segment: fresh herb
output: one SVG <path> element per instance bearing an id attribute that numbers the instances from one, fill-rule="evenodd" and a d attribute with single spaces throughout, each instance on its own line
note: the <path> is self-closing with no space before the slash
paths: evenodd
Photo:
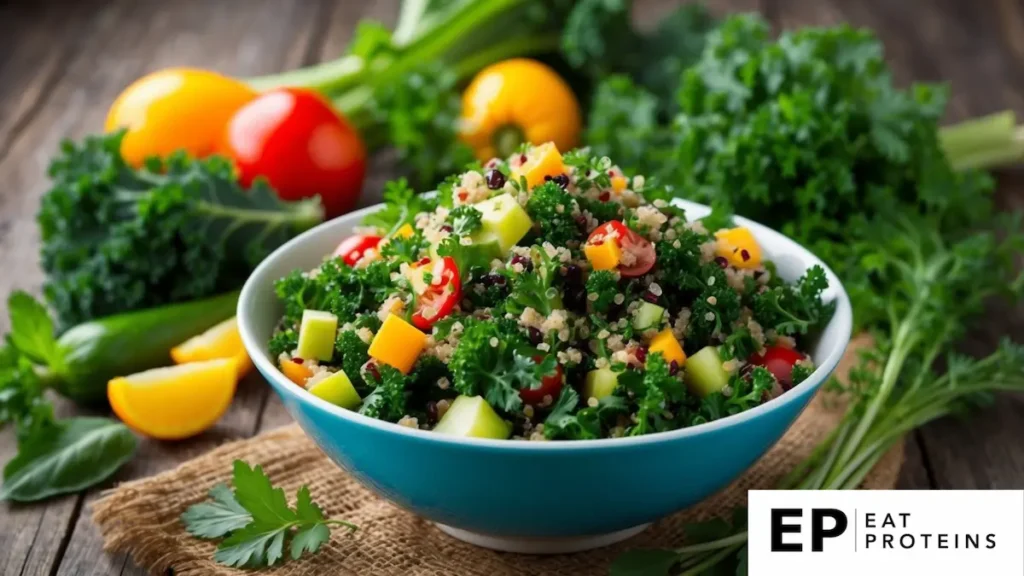
<path id="1" fill-rule="evenodd" d="M 384 207 L 380 210 L 367 215 L 363 221 L 364 225 L 377 227 L 384 237 L 390 237 L 405 224 L 414 225 L 417 213 L 432 211 L 436 206 L 436 200 L 417 195 L 404 178 L 387 182 L 383 192 Z"/>
<path id="2" fill-rule="evenodd" d="M 576 410 L 580 398 L 573 388 L 565 385 L 544 423 L 544 433 L 546 438 L 580 440 L 601 438 L 606 436 L 605 431 L 617 416 L 628 413 L 629 407 L 625 399 L 617 396 L 608 396 L 601 398 L 596 406 L 589 406 Z"/>
<path id="3" fill-rule="evenodd" d="M 482 224 L 482 213 L 476 208 L 470 205 L 465 205 L 454 208 L 450 213 L 448 218 L 452 225 L 454 234 L 464 236 L 472 233 L 481 228 Z"/>
<path id="4" fill-rule="evenodd" d="M 558 289 L 553 285 L 560 264 L 547 253 L 543 248 L 533 247 L 531 253 L 534 264 L 533 271 L 523 274 L 515 274 L 510 276 L 512 290 L 508 304 L 511 311 L 520 312 L 526 308 L 532 308 L 544 316 L 550 315 L 553 310 L 562 309 L 564 305 Z"/>
<path id="5" fill-rule="evenodd" d="M 379 380 L 371 393 L 365 397 L 359 411 L 362 414 L 387 421 L 396 422 L 407 414 L 406 405 L 406 388 L 410 379 L 394 368 L 385 364 L 379 364 L 376 368 Z"/>
<path id="6" fill-rule="evenodd" d="M 56 312 L 61 330 L 91 319 L 172 303 L 202 298 L 238 287 L 260 260 L 294 235 L 321 222 L 324 214 L 318 200 L 283 203 L 265 183 L 256 183 L 247 191 L 238 184 L 230 161 L 217 157 L 195 161 L 180 153 L 163 160 L 153 159 L 139 169 L 128 166 L 120 155 L 122 133 L 87 138 L 79 144 L 66 142 L 48 169 L 53 185 L 43 197 L 38 219 L 42 243 L 41 263 L 47 277 L 44 288 L 46 299 Z"/>
<path id="7" fill-rule="evenodd" d="M 620 293 L 618 273 L 613 271 L 605 270 L 592 271 L 587 278 L 585 285 L 585 289 L 590 310 L 597 313 L 606 314 L 614 303 L 616 295 Z"/>
<path id="8" fill-rule="evenodd" d="M 244 461 L 236 460 L 233 466 L 233 479 L 234 491 L 220 483 L 210 490 L 210 501 L 192 505 L 180 517 L 190 535 L 205 539 L 225 538 L 219 544 L 214 556 L 217 563 L 240 568 L 256 568 L 272 566 L 283 560 L 287 544 L 291 559 L 296 560 L 306 553 L 316 553 L 324 543 L 329 541 L 331 528 L 340 526 L 352 530 L 358 529 L 352 524 L 343 520 L 327 519 L 319 506 L 312 501 L 308 486 L 299 487 L 294 508 L 288 505 L 284 491 L 274 487 L 260 466 L 252 467 Z"/>
<path id="9" fill-rule="evenodd" d="M 553 181 L 548 181 L 532 190 L 526 205 L 526 209 L 531 218 L 539 227 L 539 236 L 556 246 L 578 245 L 580 236 L 580 226 L 576 221 L 574 213 L 579 214 L 578 205 L 573 197 L 565 190 Z"/>
<path id="10" fill-rule="evenodd" d="M 414 233 L 408 236 L 401 235 L 389 238 L 387 242 L 383 244 L 380 250 L 381 256 L 395 261 L 401 263 L 411 263 L 416 262 L 420 259 L 420 255 L 427 249 L 428 244 L 423 236 L 421 231 L 414 231 Z"/>
<path id="11" fill-rule="evenodd" d="M 504 330 L 501 324 L 490 322 L 476 322 L 466 328 L 449 364 L 455 389 L 462 395 L 471 396 L 482 395 L 493 406 L 507 412 L 518 410 L 523 405 L 518 390 L 539 388 L 544 377 L 555 374 L 555 359 L 550 355 L 538 363 L 522 352 L 526 347 L 526 343 L 514 326 Z"/>
<path id="12" fill-rule="evenodd" d="M 311 276 L 296 271 L 277 281 L 275 287 L 277 295 L 285 304 L 284 325 L 293 329 L 297 328 L 304 310 L 309 309 L 326 310 L 336 315 L 342 323 L 354 320 L 361 311 L 379 308 L 395 285 L 390 275 L 397 270 L 398 263 L 379 260 L 364 267 L 354 268 L 346 265 L 338 259 L 326 261 L 321 267 L 319 275 Z"/>

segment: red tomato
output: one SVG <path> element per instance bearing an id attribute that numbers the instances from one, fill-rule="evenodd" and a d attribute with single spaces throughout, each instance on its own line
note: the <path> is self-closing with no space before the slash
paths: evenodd
<path id="1" fill-rule="evenodd" d="M 644 275 L 652 269 L 656 260 L 656 252 L 653 244 L 639 234 L 625 226 L 621 221 L 613 220 L 602 225 L 593 231 L 588 239 L 588 243 L 598 244 L 609 239 L 618 243 L 623 252 L 629 253 L 635 259 L 630 266 L 622 265 L 618 267 L 620 274 L 626 277 L 638 277 Z"/>
<path id="2" fill-rule="evenodd" d="M 763 355 L 756 354 L 750 357 L 749 362 L 754 365 L 764 367 L 771 372 L 783 388 L 787 390 L 792 386 L 792 370 L 794 365 L 800 360 L 805 359 L 803 355 L 795 350 L 781 346 L 771 346 L 766 349 Z"/>
<path id="3" fill-rule="evenodd" d="M 412 319 L 413 324 L 418 328 L 425 331 L 430 330 L 436 322 L 450 314 L 461 299 L 461 282 L 459 272 L 454 259 L 450 257 L 427 262 L 434 262 L 431 271 L 431 280 L 425 291 L 419 296 Z"/>
<path id="4" fill-rule="evenodd" d="M 346 265 L 353 266 L 361 259 L 367 250 L 376 248 L 381 241 L 383 237 L 371 235 L 355 235 L 349 237 L 340 243 L 333 254 L 333 256 L 342 258 Z"/>
<path id="5" fill-rule="evenodd" d="M 556 363 L 555 373 L 542 378 L 540 387 L 535 389 L 526 388 L 519 391 L 520 396 L 524 403 L 532 405 L 538 405 L 543 403 L 545 396 L 550 396 L 553 401 L 558 398 L 563 384 L 563 374 L 562 367 Z M 545 358 L 541 356 L 537 356 L 532 359 L 537 363 L 542 362 Z"/>
<path id="6" fill-rule="evenodd" d="M 239 109 L 228 122 L 219 151 L 233 159 L 239 171 L 240 182 L 248 187 L 258 175 L 265 177 L 283 200 L 291 201 L 320 195 L 327 217 L 338 216 L 354 208 L 360 195 L 365 175 L 366 151 L 357 133 L 319 94 L 305 89 L 287 88 L 266 92 Z"/>

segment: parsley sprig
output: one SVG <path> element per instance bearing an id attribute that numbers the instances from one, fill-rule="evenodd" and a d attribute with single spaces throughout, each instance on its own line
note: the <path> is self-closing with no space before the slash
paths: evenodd
<path id="1" fill-rule="evenodd" d="M 210 492 L 210 500 L 189 507 L 181 517 L 187 531 L 194 536 L 205 539 L 222 539 L 213 558 L 219 563 L 234 567 L 254 568 L 272 566 L 284 558 L 286 542 L 292 559 L 298 559 L 305 553 L 316 553 L 330 538 L 330 529 L 337 526 L 356 531 L 356 526 L 343 520 L 326 518 L 320 507 L 312 501 L 308 486 L 303 486 L 297 491 L 295 508 L 288 506 L 284 490 L 274 487 L 260 466 L 252 467 L 244 461 L 235 460 L 233 470 L 234 490 L 223 484 L 215 485 Z"/>

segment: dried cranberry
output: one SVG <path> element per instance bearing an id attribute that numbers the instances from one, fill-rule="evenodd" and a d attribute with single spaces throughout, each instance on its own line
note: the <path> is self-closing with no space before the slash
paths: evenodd
<path id="1" fill-rule="evenodd" d="M 303 358 L 297 357 L 293 357 L 291 361 L 297 364 L 303 364 L 304 360 Z"/>
<path id="2" fill-rule="evenodd" d="M 528 158 L 526 155 L 527 154 L 521 154 L 520 157 L 520 162 L 521 164 L 525 164 L 527 162 Z"/>
<path id="3" fill-rule="evenodd" d="M 741 258 L 742 258 L 744 262 L 749 261 L 751 257 L 749 252 L 745 249 L 744 249 L 740 251 Z"/>
<path id="4" fill-rule="evenodd" d="M 367 373 L 369 373 L 375 381 L 380 381 L 381 378 L 377 364 L 371 361 L 367 363 L 366 368 Z"/>
<path id="5" fill-rule="evenodd" d="M 511 263 L 512 265 L 519 264 L 523 267 L 524 271 L 528 272 L 532 270 L 533 266 L 532 261 L 528 258 L 522 255 L 517 255 L 512 258 Z"/>
<path id="6" fill-rule="evenodd" d="M 435 422 L 438 420 L 438 416 L 437 403 L 431 400 L 426 403 L 426 410 L 429 422 Z"/>
<path id="7" fill-rule="evenodd" d="M 607 192 L 601 193 L 598 197 L 600 201 L 605 202 L 609 200 L 611 195 Z"/>
<path id="8" fill-rule="evenodd" d="M 486 177 L 486 182 L 489 189 L 494 190 L 502 188 L 506 182 L 506 176 L 499 170 L 494 169 L 487 172 Z"/>
<path id="9" fill-rule="evenodd" d="M 646 361 L 647 353 L 647 349 L 643 347 L 638 347 L 635 352 L 635 356 L 638 362 L 643 363 Z"/>
<path id="10" fill-rule="evenodd" d="M 679 372 L 679 368 L 680 368 L 678 363 L 676 360 L 672 360 L 669 366 L 669 369 L 670 375 L 675 375 Z"/>
<path id="11" fill-rule="evenodd" d="M 531 343 L 535 345 L 540 344 L 543 340 L 543 335 L 540 330 L 534 327 L 528 327 L 528 335 Z"/>
<path id="12" fill-rule="evenodd" d="M 499 274 L 495 274 L 491 273 L 484 276 L 480 281 L 486 286 L 490 286 L 494 285 L 503 286 L 506 281 L 505 277 Z"/>
<path id="13" fill-rule="evenodd" d="M 718 264 L 720 268 L 724 269 L 728 267 L 728 261 L 725 257 L 719 256 L 714 259 L 716 264 Z"/>
<path id="14" fill-rule="evenodd" d="M 441 230 L 448 233 L 452 233 L 454 230 L 452 226 L 446 224 L 441 226 Z"/>
<path id="15" fill-rule="evenodd" d="M 648 302 L 653 304 L 657 304 L 658 300 L 658 296 L 649 290 L 642 293 L 642 298 Z"/>
<path id="16" fill-rule="evenodd" d="M 552 179 L 557 185 L 563 189 L 566 189 L 570 183 L 568 175 L 563 173 L 564 174 L 559 174 L 553 177 Z"/>
<path id="17" fill-rule="evenodd" d="M 564 274 L 568 282 L 576 282 L 582 279 L 582 269 L 578 265 L 574 264 L 570 264 L 565 267 L 565 272 Z"/>
<path id="18" fill-rule="evenodd" d="M 574 219 L 579 228 L 585 230 L 587 226 L 587 221 L 586 217 L 582 215 L 577 215 Z"/>

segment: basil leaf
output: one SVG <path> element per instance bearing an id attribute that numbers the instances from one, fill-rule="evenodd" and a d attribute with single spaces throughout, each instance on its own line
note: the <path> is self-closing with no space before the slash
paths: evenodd
<path id="1" fill-rule="evenodd" d="M 125 425 L 107 418 L 83 417 L 59 421 L 57 430 L 42 437 L 32 438 L 21 447 L 17 456 L 7 463 L 3 471 L 3 484 L 0 488 L 0 500 L 11 500 L 25 502 L 41 500 L 60 494 L 78 492 L 106 479 L 132 457 L 137 447 L 137 440 Z"/>
<path id="2" fill-rule="evenodd" d="M 15 291 L 9 296 L 8 305 L 10 314 L 11 330 L 9 337 L 14 346 L 23 353 L 37 362 L 51 362 L 57 354 L 53 322 L 44 306 L 30 295 L 22 291 Z"/>

